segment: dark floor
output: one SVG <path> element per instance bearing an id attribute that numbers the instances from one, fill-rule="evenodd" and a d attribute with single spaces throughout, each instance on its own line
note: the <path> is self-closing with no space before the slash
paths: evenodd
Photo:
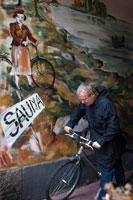
<path id="1" fill-rule="evenodd" d="M 68 198 L 71 200 L 94 200 L 96 199 L 96 195 L 98 191 L 99 186 L 99 182 L 94 182 L 96 183 L 93 183 L 83 187 L 79 187 L 81 188 L 75 190 L 73 194 Z"/>
<path id="2" fill-rule="evenodd" d="M 96 194 L 98 193 L 99 185 L 99 181 L 95 182 L 86 186 L 82 187 L 79 188 L 75 190 L 71 196 L 68 198 L 71 200 L 96 200 Z M 126 172 L 126 179 L 133 183 L 133 171 L 128 171 L 130 172 Z"/>

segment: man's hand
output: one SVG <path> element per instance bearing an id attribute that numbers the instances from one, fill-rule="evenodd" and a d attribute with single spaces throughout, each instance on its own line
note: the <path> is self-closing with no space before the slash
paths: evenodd
<path id="1" fill-rule="evenodd" d="M 68 126 L 65 126 L 64 129 L 67 133 L 70 133 L 70 130 L 72 130 L 72 128 Z"/>
<path id="2" fill-rule="evenodd" d="M 96 141 L 94 142 L 93 142 L 92 146 L 95 148 L 100 149 L 101 147 L 101 145 Z"/>

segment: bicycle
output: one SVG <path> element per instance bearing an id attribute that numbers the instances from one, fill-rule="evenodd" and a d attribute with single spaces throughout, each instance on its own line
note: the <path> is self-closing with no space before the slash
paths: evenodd
<path id="1" fill-rule="evenodd" d="M 55 80 L 55 71 L 52 65 L 46 58 L 39 56 L 38 50 L 37 47 L 40 44 L 38 43 L 35 45 L 31 43 L 28 44 L 32 45 L 35 48 L 36 52 L 36 58 L 35 56 L 32 60 L 31 58 L 31 65 L 32 73 L 31 77 L 34 83 L 37 87 L 46 88 L 44 89 L 49 89 L 52 87 L 53 87 Z M 6 69 L 6 70 L 3 70 L 4 74 L 3 74 L 5 77 L 5 72 L 7 69 L 7 72 L 10 73 L 12 68 L 12 64 L 11 60 L 7 57 L 9 55 L 6 53 L 4 54 L 0 54 L 0 65 L 3 66 L 1 67 Z M 12 79 L 12 78 L 10 79 L 12 86 L 17 88 L 16 93 L 19 99 L 19 101 L 22 101 L 24 98 L 22 94 L 22 92 L 16 85 Z M 33 128 L 33 125 L 31 124 L 30 123 L 29 127 L 31 130 L 41 149 L 41 146 L 38 138 Z M 1 74 L 2 76 L 2 73 Z"/>
<path id="2" fill-rule="evenodd" d="M 53 87 L 55 80 L 55 71 L 53 65 L 44 57 L 39 55 L 37 46 L 38 48 L 39 43 L 38 43 L 35 45 L 31 43 L 28 44 L 34 47 L 36 52 L 36 56 L 35 57 L 31 59 L 31 70 L 32 72 L 31 77 L 35 86 L 41 88 L 45 89 L 49 89 Z M 0 57 L 0 62 L 4 61 L 2 62 L 5 62 L 1 64 L 2 68 L 4 65 L 7 69 L 7 71 L 9 74 L 12 68 L 12 64 L 11 60 L 7 57 L 7 54 L 1 54 Z"/>
<path id="3" fill-rule="evenodd" d="M 76 155 L 75 155 L 73 159 L 71 159 L 67 162 L 61 166 L 53 173 L 48 181 L 48 182 L 45 195 L 47 200 L 66 200 L 72 193 L 75 189 L 79 182 L 81 176 L 82 166 L 82 159 L 81 155 L 85 155 L 84 156 L 88 162 L 93 168 L 96 172 L 99 177 L 100 175 L 96 168 L 88 158 L 85 152 L 83 151 L 86 147 L 92 149 L 93 151 L 92 142 L 90 141 L 84 137 L 79 135 L 73 131 L 71 131 L 71 134 L 64 134 L 66 135 L 73 139 L 77 143 L 78 147 L 78 151 Z"/>

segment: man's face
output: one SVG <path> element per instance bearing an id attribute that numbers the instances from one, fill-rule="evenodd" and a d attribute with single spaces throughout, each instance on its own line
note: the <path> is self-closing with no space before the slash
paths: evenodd
<path id="1" fill-rule="evenodd" d="M 88 106 L 92 105 L 94 102 L 96 98 L 95 92 L 94 94 L 93 92 L 91 95 L 88 95 L 88 93 L 84 91 L 83 91 L 78 94 L 78 98 L 82 104 L 83 103 L 86 104 Z"/>
<path id="2" fill-rule="evenodd" d="M 16 20 L 19 24 L 23 24 L 24 20 L 24 14 L 20 14 L 18 13 L 16 17 Z"/>

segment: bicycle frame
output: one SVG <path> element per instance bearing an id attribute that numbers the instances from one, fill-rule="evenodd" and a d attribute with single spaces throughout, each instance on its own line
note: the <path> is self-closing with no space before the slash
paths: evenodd
<path id="1" fill-rule="evenodd" d="M 35 48 L 36 53 L 36 57 L 39 58 L 40 57 L 38 51 L 38 45 L 41 43 L 38 43 L 35 45 L 32 43 L 27 44 Z"/>
<path id="2" fill-rule="evenodd" d="M 86 154 L 83 150 L 84 150 L 85 146 L 93 150 L 92 143 L 92 141 L 87 139 L 84 137 L 78 135 L 78 134 L 71 130 L 71 134 L 64 134 L 70 137 L 76 141 L 77 143 L 78 146 L 79 144 L 79 148 L 77 154 L 75 156 L 78 162 L 80 163 L 82 159 L 81 156 L 83 155 L 86 160 L 87 161 L 90 166 L 91 164 L 91 166 L 95 171 L 98 175 L 99 177 L 101 174 L 101 173 L 97 171 L 96 167 L 94 165 L 89 159 Z"/>

